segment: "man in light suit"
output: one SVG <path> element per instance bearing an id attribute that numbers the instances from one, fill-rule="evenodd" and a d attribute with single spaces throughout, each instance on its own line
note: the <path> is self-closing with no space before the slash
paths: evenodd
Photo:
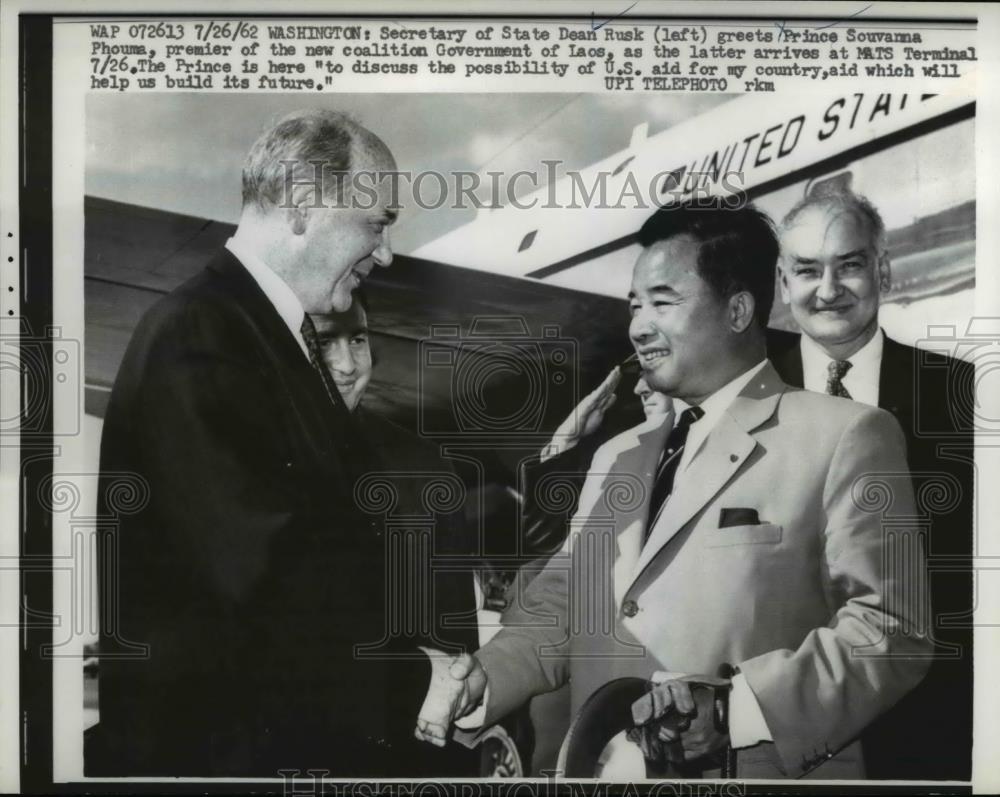
<path id="1" fill-rule="evenodd" d="M 926 547 L 930 562 L 931 634 L 936 644 L 934 663 L 925 681 L 869 729 L 863 740 L 871 778 L 968 780 L 971 776 L 972 674 L 971 613 L 974 601 L 971 567 L 967 563 L 973 548 L 972 405 L 974 370 L 970 364 L 934 352 L 916 349 L 893 340 L 879 326 L 879 306 L 893 279 L 885 226 L 876 208 L 865 198 L 845 190 L 806 197 L 787 214 L 781 225 L 781 294 L 803 334 L 772 333 L 768 343 L 769 357 L 787 384 L 845 396 L 890 412 L 899 422 L 906 438 L 907 458 L 916 494 L 948 496 L 917 508 L 930 527 Z M 935 716 L 934 732 L 928 733 L 922 724 L 927 716 Z"/>
<path id="2" fill-rule="evenodd" d="M 718 755 L 730 744 L 737 752 L 739 777 L 862 778 L 866 771 L 856 738 L 869 723 L 918 683 L 927 668 L 928 644 L 910 608 L 920 598 L 922 554 L 904 524 L 914 509 L 902 435 L 891 415 L 856 403 L 788 388 L 765 359 L 764 331 L 773 297 L 777 242 L 767 218 L 750 207 L 737 210 L 682 207 L 658 211 L 640 230 L 641 253 L 632 277 L 630 334 L 651 387 L 673 397 L 674 411 L 619 435 L 597 451 L 563 555 L 554 557 L 529 588 L 519 617 L 473 656 L 438 659 L 415 733 L 442 745 L 450 719 L 470 713 L 485 698 L 485 723 L 490 724 L 531 696 L 570 681 L 574 712 L 599 687 L 617 677 L 668 675 L 632 708 L 635 721 L 659 740 L 681 743 L 684 766 L 709 776 L 719 773 Z M 732 666 L 729 727 L 717 729 L 708 691 L 692 690 L 685 677 L 711 678 L 723 664 Z M 673 724 L 680 713 L 686 719 L 683 731 Z"/>
<path id="3" fill-rule="evenodd" d="M 389 229 L 397 214 L 386 177 L 397 169 L 392 154 L 378 137 L 341 113 L 318 110 L 293 113 L 262 134 L 249 153 L 243 169 L 243 207 L 237 231 L 197 275 L 157 303 L 140 321 L 126 352 L 107 407 L 101 447 L 101 515 L 111 516 L 115 475 L 137 473 L 148 487 L 149 501 L 122 515 L 116 528 L 102 535 L 100 721 L 85 753 L 87 774 L 125 776 L 280 777 L 279 770 L 322 769 L 335 776 L 446 775 L 414 740 L 398 713 L 411 703 L 415 713 L 432 668 L 415 647 L 410 658 L 364 658 L 356 651 L 377 642 L 386 623 L 385 544 L 371 518 L 356 507 L 354 483 L 379 464 L 325 365 L 310 315 L 349 309 L 353 291 L 373 268 L 391 265 Z"/>

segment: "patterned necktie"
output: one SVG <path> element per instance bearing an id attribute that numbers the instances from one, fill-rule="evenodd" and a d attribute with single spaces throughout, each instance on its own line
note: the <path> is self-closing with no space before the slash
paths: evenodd
<path id="1" fill-rule="evenodd" d="M 671 494 L 676 473 L 684 448 L 690 427 L 705 414 L 700 407 L 692 406 L 682 412 L 678 421 L 669 434 L 651 493 L 648 517 L 645 534 L 647 539 L 664 505 Z"/>
<path id="2" fill-rule="evenodd" d="M 828 368 L 828 378 L 826 388 L 826 393 L 830 395 L 851 399 L 852 397 L 841 381 L 852 365 L 851 361 L 841 360 L 829 361 Z"/>

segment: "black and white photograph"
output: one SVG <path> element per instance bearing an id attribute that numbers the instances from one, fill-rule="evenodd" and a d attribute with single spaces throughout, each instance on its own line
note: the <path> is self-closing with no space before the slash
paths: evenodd
<path id="1" fill-rule="evenodd" d="M 990 467 L 982 452 L 997 427 L 990 396 L 1000 330 L 990 299 L 996 192 L 982 119 L 997 67 L 983 55 L 978 6 L 931 4 L 913 17 L 845 3 L 832 16 L 744 17 L 624 5 L 563 10 L 565 17 L 362 15 L 334 8 L 298 18 L 268 5 L 267 14 L 56 17 L 46 34 L 23 20 L 22 52 L 51 57 L 53 80 L 23 77 L 22 128 L 51 134 L 21 137 L 20 237 L 9 323 L 19 342 L 20 411 L 12 493 L 24 521 L 12 552 L 20 560 L 18 678 L 20 790 L 307 793 L 381 785 L 624 784 L 742 794 L 793 787 L 970 794 L 996 781 L 988 766 L 992 632 Z"/>

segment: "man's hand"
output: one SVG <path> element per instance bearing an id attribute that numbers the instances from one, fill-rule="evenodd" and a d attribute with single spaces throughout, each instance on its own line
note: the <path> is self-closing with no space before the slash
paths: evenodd
<path id="1" fill-rule="evenodd" d="M 485 670 L 474 656 L 467 654 L 451 656 L 430 648 L 421 647 L 431 660 L 432 672 L 428 692 L 418 717 L 415 732 L 415 737 L 440 747 L 445 745 L 450 728 L 454 721 L 472 712 L 482 700 L 487 682 Z"/>
<path id="2" fill-rule="evenodd" d="M 667 678 L 656 684 L 651 691 L 633 703 L 632 713 L 636 729 L 629 737 L 639 744 L 647 758 L 658 760 L 662 757 L 673 763 L 695 760 L 723 749 L 729 740 L 727 729 L 719 727 L 716 689 L 728 685 L 726 680 L 708 676 L 683 676 Z M 653 681 L 660 680 L 654 675 Z"/>
<path id="3" fill-rule="evenodd" d="M 585 397 L 558 427 L 549 443 L 542 449 L 541 460 L 542 462 L 574 447 L 582 437 L 588 436 L 598 429 L 602 422 L 606 411 L 611 407 L 615 400 L 615 391 L 621 376 L 620 368 L 616 366 L 596 389 Z"/>

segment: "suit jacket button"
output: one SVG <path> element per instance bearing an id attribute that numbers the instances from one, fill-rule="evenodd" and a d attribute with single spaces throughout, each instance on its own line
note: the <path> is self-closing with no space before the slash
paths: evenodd
<path id="1" fill-rule="evenodd" d="M 638 613 L 639 609 L 638 604 L 632 600 L 626 600 L 623 604 L 622 608 L 623 614 L 627 617 L 634 617 Z"/>

